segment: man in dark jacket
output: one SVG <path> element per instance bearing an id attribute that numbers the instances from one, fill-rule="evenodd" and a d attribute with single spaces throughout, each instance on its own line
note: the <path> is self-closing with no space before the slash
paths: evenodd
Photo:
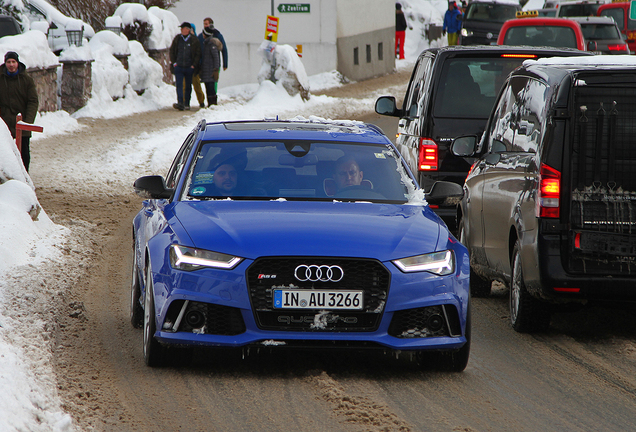
<path id="1" fill-rule="evenodd" d="M 204 40 L 202 44 L 202 53 L 201 68 L 199 73 L 201 82 L 205 83 L 208 102 L 208 106 L 217 105 L 216 83 L 218 80 L 220 65 L 220 56 L 223 46 L 219 39 L 213 37 L 213 28 L 207 27 L 203 29 Z"/>
<path id="2" fill-rule="evenodd" d="M 23 63 L 19 62 L 19 57 L 16 52 L 10 51 L 4 55 L 4 64 L 0 65 L 0 115 L 8 127 L 13 137 L 16 138 L 16 115 L 22 113 L 22 120 L 27 123 L 33 123 L 37 114 L 39 101 L 35 84 L 33 80 L 26 72 L 26 67 Z M 28 171 L 30 162 L 30 140 L 31 132 L 27 131 L 22 131 L 21 152 L 22 160 L 26 170 Z"/>
<path id="3" fill-rule="evenodd" d="M 400 3 L 396 3 L 396 25 L 395 48 L 395 52 L 396 58 L 399 54 L 399 59 L 405 59 L 404 49 L 405 39 L 405 32 L 407 27 L 407 23 L 405 17 L 402 7 Z"/>
<path id="4" fill-rule="evenodd" d="M 185 21 L 181 25 L 181 33 L 175 37 L 171 45 L 170 52 L 170 58 L 175 76 L 175 82 L 177 97 L 177 103 L 173 104 L 174 108 L 180 110 L 190 110 L 190 102 L 192 90 L 192 78 L 195 72 L 198 72 L 201 54 L 199 39 L 191 34 L 191 24 Z"/>

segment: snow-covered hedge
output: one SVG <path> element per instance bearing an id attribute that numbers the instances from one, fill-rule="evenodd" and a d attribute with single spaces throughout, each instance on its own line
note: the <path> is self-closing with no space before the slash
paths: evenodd
<path id="1" fill-rule="evenodd" d="M 124 32 L 129 39 L 139 41 L 142 45 L 148 49 L 164 49 L 169 47 L 175 35 L 179 33 L 179 20 L 173 13 L 156 7 L 150 7 L 148 10 L 143 4 L 135 3 L 124 3 L 117 8 L 114 15 L 121 17 Z"/>

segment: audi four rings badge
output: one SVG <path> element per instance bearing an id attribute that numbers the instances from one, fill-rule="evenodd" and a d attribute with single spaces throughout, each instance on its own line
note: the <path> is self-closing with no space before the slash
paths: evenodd
<path id="1" fill-rule="evenodd" d="M 344 276 L 344 272 L 342 268 L 338 266 L 316 265 L 300 265 L 295 268 L 294 274 L 295 278 L 301 282 L 308 281 L 315 282 L 319 281 L 324 282 L 340 282 Z"/>

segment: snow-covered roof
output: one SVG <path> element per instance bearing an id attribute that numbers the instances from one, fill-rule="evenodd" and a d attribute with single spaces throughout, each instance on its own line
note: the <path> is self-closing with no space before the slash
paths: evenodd
<path id="1" fill-rule="evenodd" d="M 595 56 L 584 56 L 562 57 L 555 57 L 543 58 L 536 60 L 528 60 L 524 61 L 524 66 L 533 64 L 548 65 L 575 65 L 586 66 L 590 65 L 597 66 L 611 66 L 618 65 L 623 66 L 636 67 L 636 56 L 626 55 L 597 55 Z"/>
<path id="2" fill-rule="evenodd" d="M 88 24 L 80 20 L 66 16 L 50 4 L 45 0 L 27 0 L 28 3 L 34 6 L 45 14 L 46 18 L 49 23 L 54 23 L 59 27 L 74 29 L 79 29 L 84 28 L 84 37 L 91 38 L 95 33 L 94 29 Z"/>

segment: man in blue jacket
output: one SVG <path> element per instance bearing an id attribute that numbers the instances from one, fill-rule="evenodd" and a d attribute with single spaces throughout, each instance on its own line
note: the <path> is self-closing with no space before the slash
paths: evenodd
<path id="1" fill-rule="evenodd" d="M 449 7 L 445 14 L 444 18 L 443 27 L 443 34 L 448 33 L 448 46 L 457 45 L 462 23 L 461 19 L 462 17 L 462 13 L 457 6 L 456 2 L 452 1 L 454 2 L 449 2 Z"/>

